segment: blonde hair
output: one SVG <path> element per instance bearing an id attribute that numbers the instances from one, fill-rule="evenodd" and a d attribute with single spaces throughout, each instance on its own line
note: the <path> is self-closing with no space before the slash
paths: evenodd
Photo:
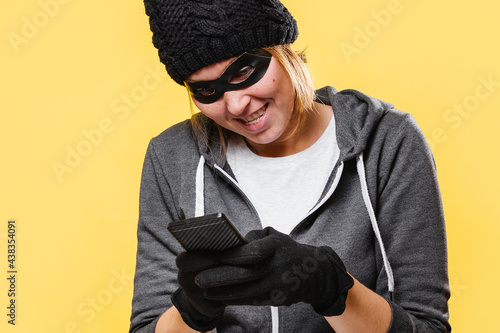
<path id="1" fill-rule="evenodd" d="M 316 112 L 314 104 L 315 96 L 315 91 L 312 79 L 309 70 L 306 65 L 307 61 L 304 51 L 295 52 L 290 44 L 284 45 L 278 45 L 264 48 L 262 49 L 268 52 L 281 64 L 288 74 L 290 78 L 294 92 L 294 105 L 291 120 L 292 127 L 284 139 L 288 139 L 297 135 L 305 126 L 310 115 Z M 196 138 L 202 139 L 209 149 L 208 135 L 206 127 L 200 121 L 199 117 L 200 115 L 194 112 L 195 108 L 190 95 L 189 95 L 192 116 L 191 121 L 194 133 Z M 221 150 L 222 156 L 225 156 L 227 130 L 216 123 L 221 144 Z"/>
<path id="2" fill-rule="evenodd" d="M 300 132 L 305 125 L 310 114 L 316 112 L 314 105 L 315 95 L 315 91 L 312 79 L 309 71 L 306 65 L 307 61 L 304 51 L 295 52 L 290 44 L 284 44 L 263 49 L 267 51 L 282 65 L 289 75 L 294 91 L 294 107 L 291 120 L 293 126 L 284 139 L 291 138 Z"/>

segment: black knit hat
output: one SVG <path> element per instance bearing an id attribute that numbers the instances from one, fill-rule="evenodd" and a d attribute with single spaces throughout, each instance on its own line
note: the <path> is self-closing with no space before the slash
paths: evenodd
<path id="1" fill-rule="evenodd" d="M 146 10 L 153 35 L 153 44 L 158 50 L 160 61 L 166 65 L 167 72 L 177 83 L 182 84 L 191 74 L 204 67 L 223 60 L 238 56 L 247 51 L 257 48 L 292 43 L 298 36 L 297 24 L 287 9 L 277 0 L 144 0 Z"/>

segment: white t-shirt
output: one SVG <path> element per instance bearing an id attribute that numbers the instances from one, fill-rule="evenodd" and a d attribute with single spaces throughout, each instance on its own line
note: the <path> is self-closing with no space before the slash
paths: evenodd
<path id="1" fill-rule="evenodd" d="M 327 181 L 339 156 L 339 150 L 336 139 L 334 116 L 332 117 L 328 127 L 319 139 L 310 147 L 293 155 L 282 157 L 262 157 L 252 152 L 247 145 L 243 137 L 236 135 L 230 137 L 227 150 L 227 160 L 234 174 L 239 185 L 255 207 L 259 214 L 263 227 L 270 226 L 281 232 L 289 234 L 297 224 L 301 222 L 318 201 L 325 187 Z"/>

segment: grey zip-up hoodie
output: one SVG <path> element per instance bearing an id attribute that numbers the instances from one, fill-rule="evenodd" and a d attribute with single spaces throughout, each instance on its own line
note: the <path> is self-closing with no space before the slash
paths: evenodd
<path id="1" fill-rule="evenodd" d="M 317 246 L 326 245 L 334 249 L 344 263 L 349 273 L 362 283 L 388 300 L 392 310 L 391 333 L 414 332 L 450 332 L 447 302 L 449 296 L 445 225 L 433 158 L 420 130 L 410 115 L 394 109 L 392 105 L 370 97 L 354 90 L 337 91 L 330 86 L 317 91 L 319 101 L 332 106 L 340 155 L 319 201 L 306 218 L 297 225 L 289 235 L 297 241 Z M 170 128 L 151 140 L 145 159 L 141 185 L 137 261 L 130 332 L 153 332 L 159 316 L 171 306 L 170 295 L 178 288 L 175 256 L 183 250 L 165 228 L 170 221 L 219 212 L 225 213 L 242 234 L 262 227 L 257 213 L 250 201 L 239 187 L 230 167 L 221 154 L 219 137 L 211 120 L 204 119 L 208 130 L 210 146 L 195 138 L 189 121 L 185 121 Z M 326 320 L 305 303 L 298 303 L 289 307 L 231 306 L 226 309 L 223 323 L 217 328 L 217 332 L 334 332 Z"/>

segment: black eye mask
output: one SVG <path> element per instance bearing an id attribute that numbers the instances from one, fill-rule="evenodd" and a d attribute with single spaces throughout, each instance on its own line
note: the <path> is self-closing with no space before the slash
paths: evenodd
<path id="1" fill-rule="evenodd" d="M 186 86 L 194 98 L 199 102 L 205 104 L 210 104 L 215 102 L 226 92 L 246 88 L 258 82 L 263 77 L 266 72 L 272 57 L 267 51 L 254 50 L 246 53 L 242 55 L 229 65 L 224 72 L 218 79 L 209 81 L 184 82 Z"/>

